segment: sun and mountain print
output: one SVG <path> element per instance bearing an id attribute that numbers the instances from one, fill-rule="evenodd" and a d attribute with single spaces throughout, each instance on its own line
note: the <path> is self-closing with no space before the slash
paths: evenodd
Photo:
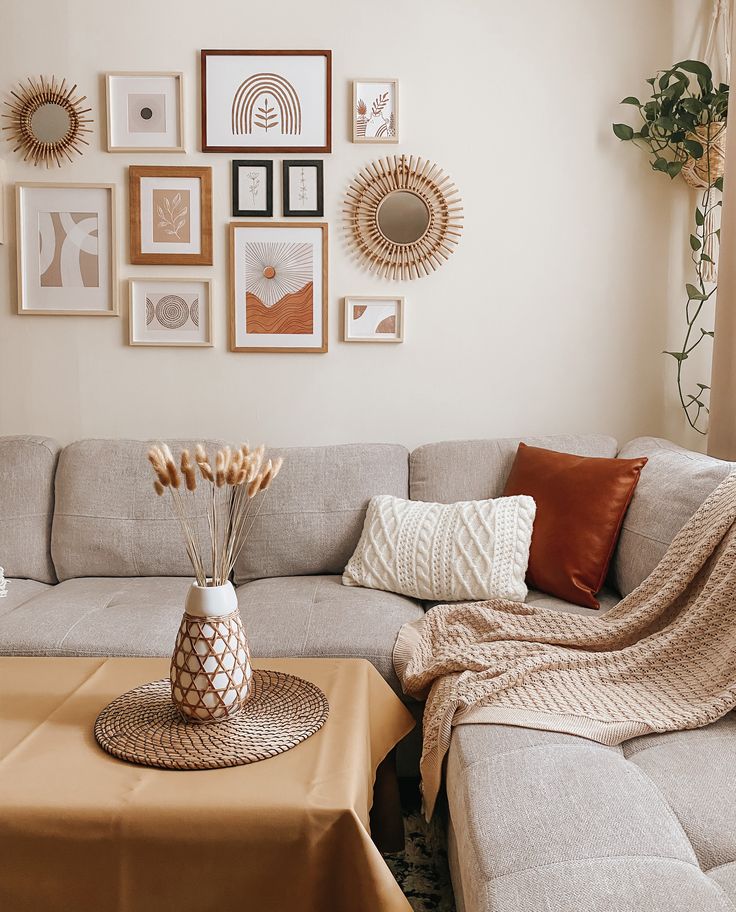
<path id="1" fill-rule="evenodd" d="M 247 334 L 311 335 L 314 331 L 313 282 L 313 245 L 308 243 L 279 243 L 255 242 L 245 244 L 246 286 L 246 330 Z"/>

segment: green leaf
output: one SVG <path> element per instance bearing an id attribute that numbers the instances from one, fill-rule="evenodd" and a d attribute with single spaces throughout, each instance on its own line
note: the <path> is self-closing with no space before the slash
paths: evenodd
<path id="1" fill-rule="evenodd" d="M 639 135 L 643 138 L 648 138 L 649 136 L 649 125 L 646 123 L 644 123 L 641 128 Z"/>
<path id="2" fill-rule="evenodd" d="M 708 255 L 704 253 L 700 256 L 701 263 L 702 262 L 704 262 L 713 263 L 713 262 L 712 258 Z"/>
<path id="3" fill-rule="evenodd" d="M 701 77 L 712 85 L 712 71 L 706 64 L 700 61 L 692 60 L 684 60 L 675 65 L 675 69 L 680 69 L 688 73 Z"/>
<path id="4" fill-rule="evenodd" d="M 632 96 L 628 96 L 619 103 L 622 104 L 633 105 L 639 107 L 641 102 L 636 98 Z"/>
<path id="5" fill-rule="evenodd" d="M 707 331 L 701 328 L 701 332 L 703 336 L 708 336 L 712 338 L 714 337 L 714 331 Z M 708 388 L 710 387 L 706 387 L 704 388 Z"/>
<path id="6" fill-rule="evenodd" d="M 688 354 L 684 352 L 663 351 L 664 355 L 665 354 L 671 355 L 676 361 L 681 362 L 688 358 Z"/>
<path id="7" fill-rule="evenodd" d="M 615 123 L 612 125 L 613 131 L 617 138 L 623 141 L 627 141 L 633 139 L 634 131 L 629 125 L 620 123 Z"/>
<path id="8" fill-rule="evenodd" d="M 721 176 L 715 181 L 713 186 L 718 190 L 723 193 L 723 176 Z"/>
<path id="9" fill-rule="evenodd" d="M 647 78 L 646 81 L 647 83 L 653 86 L 655 83 L 655 77 L 649 77 L 651 78 Z"/>
<path id="10" fill-rule="evenodd" d="M 707 296 L 699 291 L 693 284 L 687 283 L 686 288 L 688 295 L 689 300 L 705 300 Z"/>
<path id="11" fill-rule="evenodd" d="M 657 119 L 656 124 L 658 126 L 663 130 L 670 133 L 676 131 L 676 126 L 675 122 L 671 117 L 667 116 L 663 116 Z"/>
<path id="12" fill-rule="evenodd" d="M 672 161 L 667 164 L 667 172 L 671 178 L 675 178 L 679 174 L 682 169 L 684 162 L 680 161 Z"/>
<path id="13" fill-rule="evenodd" d="M 702 391 L 711 389 L 709 388 L 711 387 L 707 385 L 702 383 L 697 383 L 697 385 L 701 390 Z"/>
<path id="14" fill-rule="evenodd" d="M 683 109 L 687 112 L 694 115 L 699 115 L 702 111 L 704 107 L 703 103 L 698 98 L 688 97 L 683 99 L 681 104 Z"/>
<path id="15" fill-rule="evenodd" d="M 691 157 L 698 159 L 702 157 L 704 153 L 704 148 L 701 143 L 694 140 L 684 139 L 682 145 Z"/>
<path id="16" fill-rule="evenodd" d="M 652 165 L 652 167 L 654 170 L 666 173 L 668 172 L 668 164 L 667 160 L 661 157 L 655 159 Z"/>
<path id="17" fill-rule="evenodd" d="M 704 225 L 704 215 L 702 211 L 697 206 L 696 208 L 695 217 L 696 225 L 700 227 Z"/>
<path id="18" fill-rule="evenodd" d="M 701 248 L 702 244 L 699 238 L 692 234 L 691 234 L 689 238 L 691 248 L 694 252 Z"/>

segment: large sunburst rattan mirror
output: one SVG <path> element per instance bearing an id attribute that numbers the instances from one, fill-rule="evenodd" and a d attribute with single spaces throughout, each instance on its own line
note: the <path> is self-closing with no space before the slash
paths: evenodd
<path id="1" fill-rule="evenodd" d="M 456 186 L 438 165 L 414 156 L 399 155 L 373 162 L 361 170 L 352 181 L 345 198 L 344 215 L 349 239 L 353 248 L 370 269 L 385 277 L 393 279 L 414 279 L 429 274 L 445 262 L 458 242 L 462 231 L 462 202 Z"/>
<path id="2" fill-rule="evenodd" d="M 65 79 L 59 81 L 53 76 L 49 79 L 42 76 L 37 80 L 29 79 L 11 92 L 11 101 L 4 101 L 7 109 L 2 115 L 6 122 L 3 126 L 7 140 L 14 144 L 13 152 L 21 151 L 25 160 L 30 161 L 35 165 L 44 164 L 47 168 L 54 164 L 61 166 L 65 159 L 71 162 L 73 153 L 81 155 L 84 146 L 89 144 L 83 135 L 90 133 L 91 118 L 85 116 L 91 109 L 82 106 L 87 97 L 77 95 L 77 85 L 68 87 Z"/>

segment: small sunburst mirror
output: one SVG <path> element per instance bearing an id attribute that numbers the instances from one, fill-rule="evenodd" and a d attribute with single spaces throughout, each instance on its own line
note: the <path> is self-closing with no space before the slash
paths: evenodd
<path id="1" fill-rule="evenodd" d="M 49 79 L 42 76 L 36 80 L 30 78 L 10 92 L 11 100 L 3 102 L 8 109 L 1 114 L 6 122 L 3 127 L 8 141 L 14 144 L 13 152 L 22 152 L 25 161 L 50 167 L 54 164 L 60 167 L 66 160 L 73 161 L 73 154 L 81 155 L 88 142 L 83 136 L 91 132 L 92 119 L 86 116 L 92 109 L 83 107 L 86 97 L 78 95 L 76 84 L 68 88 L 66 80 L 59 81 L 53 76 Z"/>

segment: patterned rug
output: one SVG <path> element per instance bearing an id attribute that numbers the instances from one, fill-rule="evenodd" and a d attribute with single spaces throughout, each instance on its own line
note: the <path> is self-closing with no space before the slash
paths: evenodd
<path id="1" fill-rule="evenodd" d="M 438 814 L 429 825 L 417 810 L 405 812 L 404 821 L 406 836 L 406 847 L 404 853 L 384 854 L 384 858 L 415 912 L 456 912 L 447 860 L 446 835 L 443 825 L 438 822 Z"/>

